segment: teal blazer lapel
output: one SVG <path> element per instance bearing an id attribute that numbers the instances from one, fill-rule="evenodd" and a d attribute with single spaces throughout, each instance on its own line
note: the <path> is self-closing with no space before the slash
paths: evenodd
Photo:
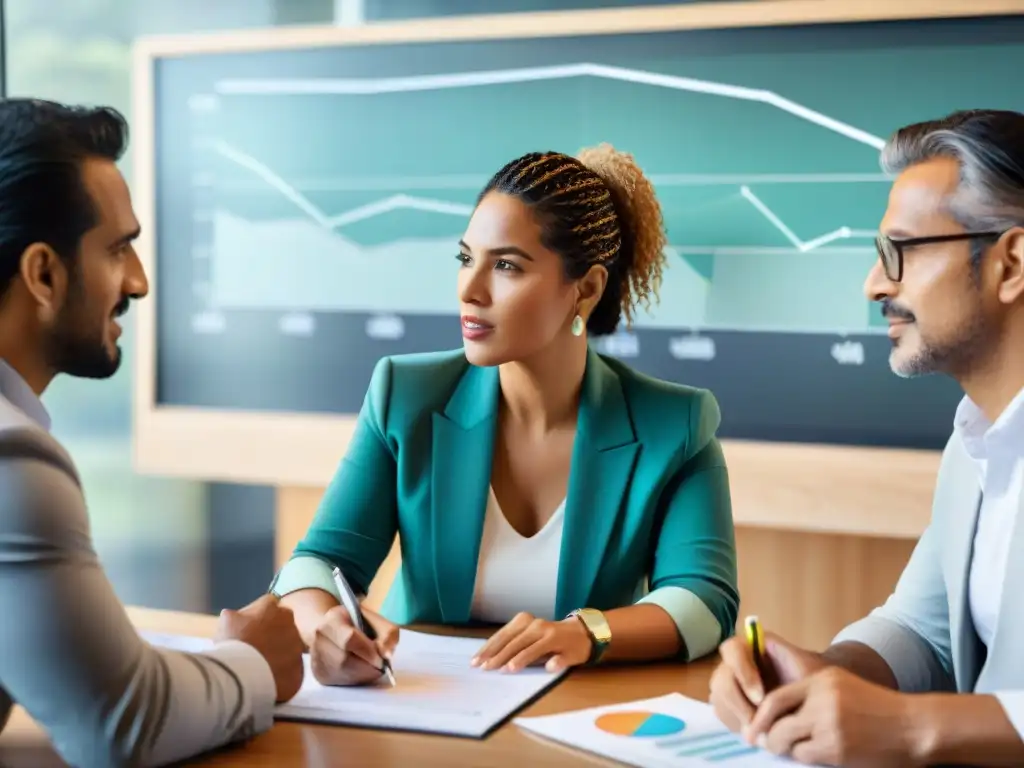
<path id="1" fill-rule="evenodd" d="M 556 619 L 577 608 L 588 606 L 592 598 L 592 588 L 601 568 L 610 537 L 614 534 L 621 516 L 639 447 L 619 378 L 592 348 L 588 353 L 587 365 L 581 392 L 577 431 L 572 458 L 565 510 L 556 601 Z"/>
<path id="2" fill-rule="evenodd" d="M 469 366 L 443 412 L 433 414 L 431 516 L 432 558 L 441 617 L 444 623 L 465 623 L 469 622 L 490 479 L 497 417 L 498 369 Z"/>

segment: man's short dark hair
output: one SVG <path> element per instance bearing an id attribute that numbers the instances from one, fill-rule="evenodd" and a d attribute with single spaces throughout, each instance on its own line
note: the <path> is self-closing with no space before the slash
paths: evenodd
<path id="1" fill-rule="evenodd" d="M 115 109 L 108 107 L 93 108 L 72 106 L 36 99 L 0 99 L 0 297 L 5 295 L 20 268 L 20 257 L 32 243 L 44 242 L 70 263 L 75 258 L 82 236 L 97 224 L 97 215 L 91 198 L 82 181 L 81 166 L 86 159 L 97 158 L 118 162 L 128 146 L 128 128 L 125 118 Z"/>

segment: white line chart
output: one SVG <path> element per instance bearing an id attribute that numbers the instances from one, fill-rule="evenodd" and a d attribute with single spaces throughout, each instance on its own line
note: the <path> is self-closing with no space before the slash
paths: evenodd
<path id="1" fill-rule="evenodd" d="M 741 195 L 746 199 L 769 221 L 801 252 L 811 251 L 835 240 L 853 237 L 875 237 L 876 233 L 874 230 L 855 230 L 845 226 L 836 229 L 807 241 L 802 240 L 758 197 L 751 191 L 749 187 L 744 185 L 741 189 Z"/>
<path id="2" fill-rule="evenodd" d="M 251 221 L 220 206 L 205 213 L 214 221 L 212 242 L 199 252 L 210 259 L 211 307 L 292 312 L 345 311 L 420 315 L 450 312 L 449 279 L 443 267 L 474 208 L 471 202 L 488 177 L 477 173 L 406 175 L 399 169 L 392 175 L 345 175 L 344 167 L 312 165 L 326 175 L 292 174 L 230 134 L 211 133 L 195 142 L 235 168 L 234 172 L 197 174 L 193 183 L 217 188 L 212 199 L 236 193 L 278 196 L 288 204 L 274 206 L 274 218 Z M 853 168 L 825 171 L 804 163 L 800 172 L 763 166 L 747 174 L 740 168 L 720 173 L 648 172 L 656 188 L 707 188 L 696 208 L 688 191 L 665 199 L 673 220 L 681 213 L 699 236 L 668 245 L 672 268 L 657 309 L 637 326 L 672 330 L 776 330 L 803 333 L 875 333 L 860 287 L 873 259 L 876 232 L 840 218 L 813 232 L 815 216 L 801 215 L 803 194 L 775 193 L 782 186 L 872 187 L 892 179 L 854 160 Z M 194 99 L 195 110 L 231 109 L 235 96 L 279 97 L 298 96 L 367 98 L 379 94 L 454 89 L 575 78 L 600 78 L 765 105 L 867 150 L 873 160 L 885 140 L 856 125 L 770 90 L 624 67 L 588 63 L 391 77 L 282 79 L 254 78 L 218 80 L 212 95 Z M 428 224 L 429 237 L 388 221 L 364 242 L 355 226 L 402 210 L 436 215 L 442 224 Z M 827 293 L 826 306 L 817 301 L 792 302 L 788 286 L 810 281 Z M 402 284 L 380 283 L 381 270 L 407 275 Z M 340 205 L 330 203 L 330 192 L 357 192 Z M 713 224 L 725 212 L 743 225 Z M 315 287 L 299 277 L 318 274 Z M 869 188 L 854 200 L 875 195 Z"/>
<path id="3" fill-rule="evenodd" d="M 472 207 L 454 202 L 423 198 L 402 194 L 394 195 L 332 216 L 328 215 L 277 173 L 255 158 L 233 148 L 225 142 L 217 140 L 212 143 L 212 148 L 227 159 L 251 171 L 271 187 L 279 192 L 317 223 L 327 229 L 332 230 L 388 212 L 404 208 L 466 217 L 472 213 Z"/>
<path id="4" fill-rule="evenodd" d="M 296 190 L 311 192 L 331 192 L 429 189 L 434 191 L 443 189 L 480 190 L 490 177 L 486 173 L 474 174 L 449 174 L 406 176 L 383 175 L 377 176 L 332 176 L 291 178 L 288 183 Z M 759 185 L 858 184 L 892 183 L 892 176 L 881 173 L 752 173 L 716 174 L 653 173 L 648 176 L 653 184 L 660 188 Z M 222 190 L 244 191 L 259 188 L 260 181 L 231 179 L 219 183 Z"/>
<path id="5" fill-rule="evenodd" d="M 466 218 L 472 214 L 473 206 L 453 201 L 403 194 L 396 194 L 332 215 L 323 210 L 266 164 L 219 139 L 209 144 L 217 153 L 239 166 L 250 171 L 292 203 L 315 222 L 328 230 L 333 230 L 386 213 L 402 209 L 424 211 Z M 776 228 L 799 252 L 812 251 L 836 240 L 860 237 L 875 237 L 875 231 L 852 229 L 846 226 L 804 241 L 744 184 L 740 191 L 742 196 Z"/>
<path id="6" fill-rule="evenodd" d="M 372 95 L 388 93 L 436 90 L 585 77 L 603 78 L 766 104 L 875 149 L 881 149 L 886 142 L 880 137 L 787 98 L 773 91 L 637 69 L 589 62 L 561 65 L 481 71 L 375 78 L 257 79 L 224 79 L 215 84 L 215 92 L 222 94 L 299 95 Z"/>

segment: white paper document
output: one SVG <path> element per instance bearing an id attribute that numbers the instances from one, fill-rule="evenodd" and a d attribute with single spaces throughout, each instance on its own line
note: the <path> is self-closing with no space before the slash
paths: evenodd
<path id="1" fill-rule="evenodd" d="M 729 768 L 747 768 L 791 766 L 795 763 L 748 744 L 738 735 L 726 729 L 708 704 L 677 694 L 671 694 L 661 697 L 546 716 L 517 718 L 514 722 L 520 728 L 566 745 L 640 768 L 665 768 L 725 766 Z"/>
<path id="2" fill-rule="evenodd" d="M 498 671 L 483 671 L 470 666 L 469 661 L 485 640 L 450 637 L 403 630 L 391 664 L 398 684 L 393 688 L 383 676 L 376 685 L 347 687 L 321 686 L 309 670 L 309 656 L 305 657 L 306 672 L 302 687 L 295 697 L 275 709 L 277 719 L 327 722 L 342 725 L 429 732 L 481 738 L 559 680 L 565 673 L 548 673 L 540 666 L 509 674 Z M 143 632 L 142 636 L 154 645 L 194 652 L 212 648 L 212 641 L 198 638 Z"/>
<path id="3" fill-rule="evenodd" d="M 196 653 L 212 649 L 215 643 L 209 638 L 197 637 L 147 631 L 141 631 L 140 636 L 149 643 L 154 646 L 192 653 Z"/>

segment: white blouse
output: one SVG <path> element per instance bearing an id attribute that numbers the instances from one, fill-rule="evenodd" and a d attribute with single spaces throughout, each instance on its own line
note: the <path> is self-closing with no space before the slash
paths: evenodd
<path id="1" fill-rule="evenodd" d="M 545 525 L 532 537 L 524 537 L 510 525 L 500 507 L 492 487 L 489 491 L 477 570 L 471 616 L 475 621 L 505 623 L 523 610 L 541 619 L 555 620 L 555 605 L 565 503 L 564 499 Z"/>

